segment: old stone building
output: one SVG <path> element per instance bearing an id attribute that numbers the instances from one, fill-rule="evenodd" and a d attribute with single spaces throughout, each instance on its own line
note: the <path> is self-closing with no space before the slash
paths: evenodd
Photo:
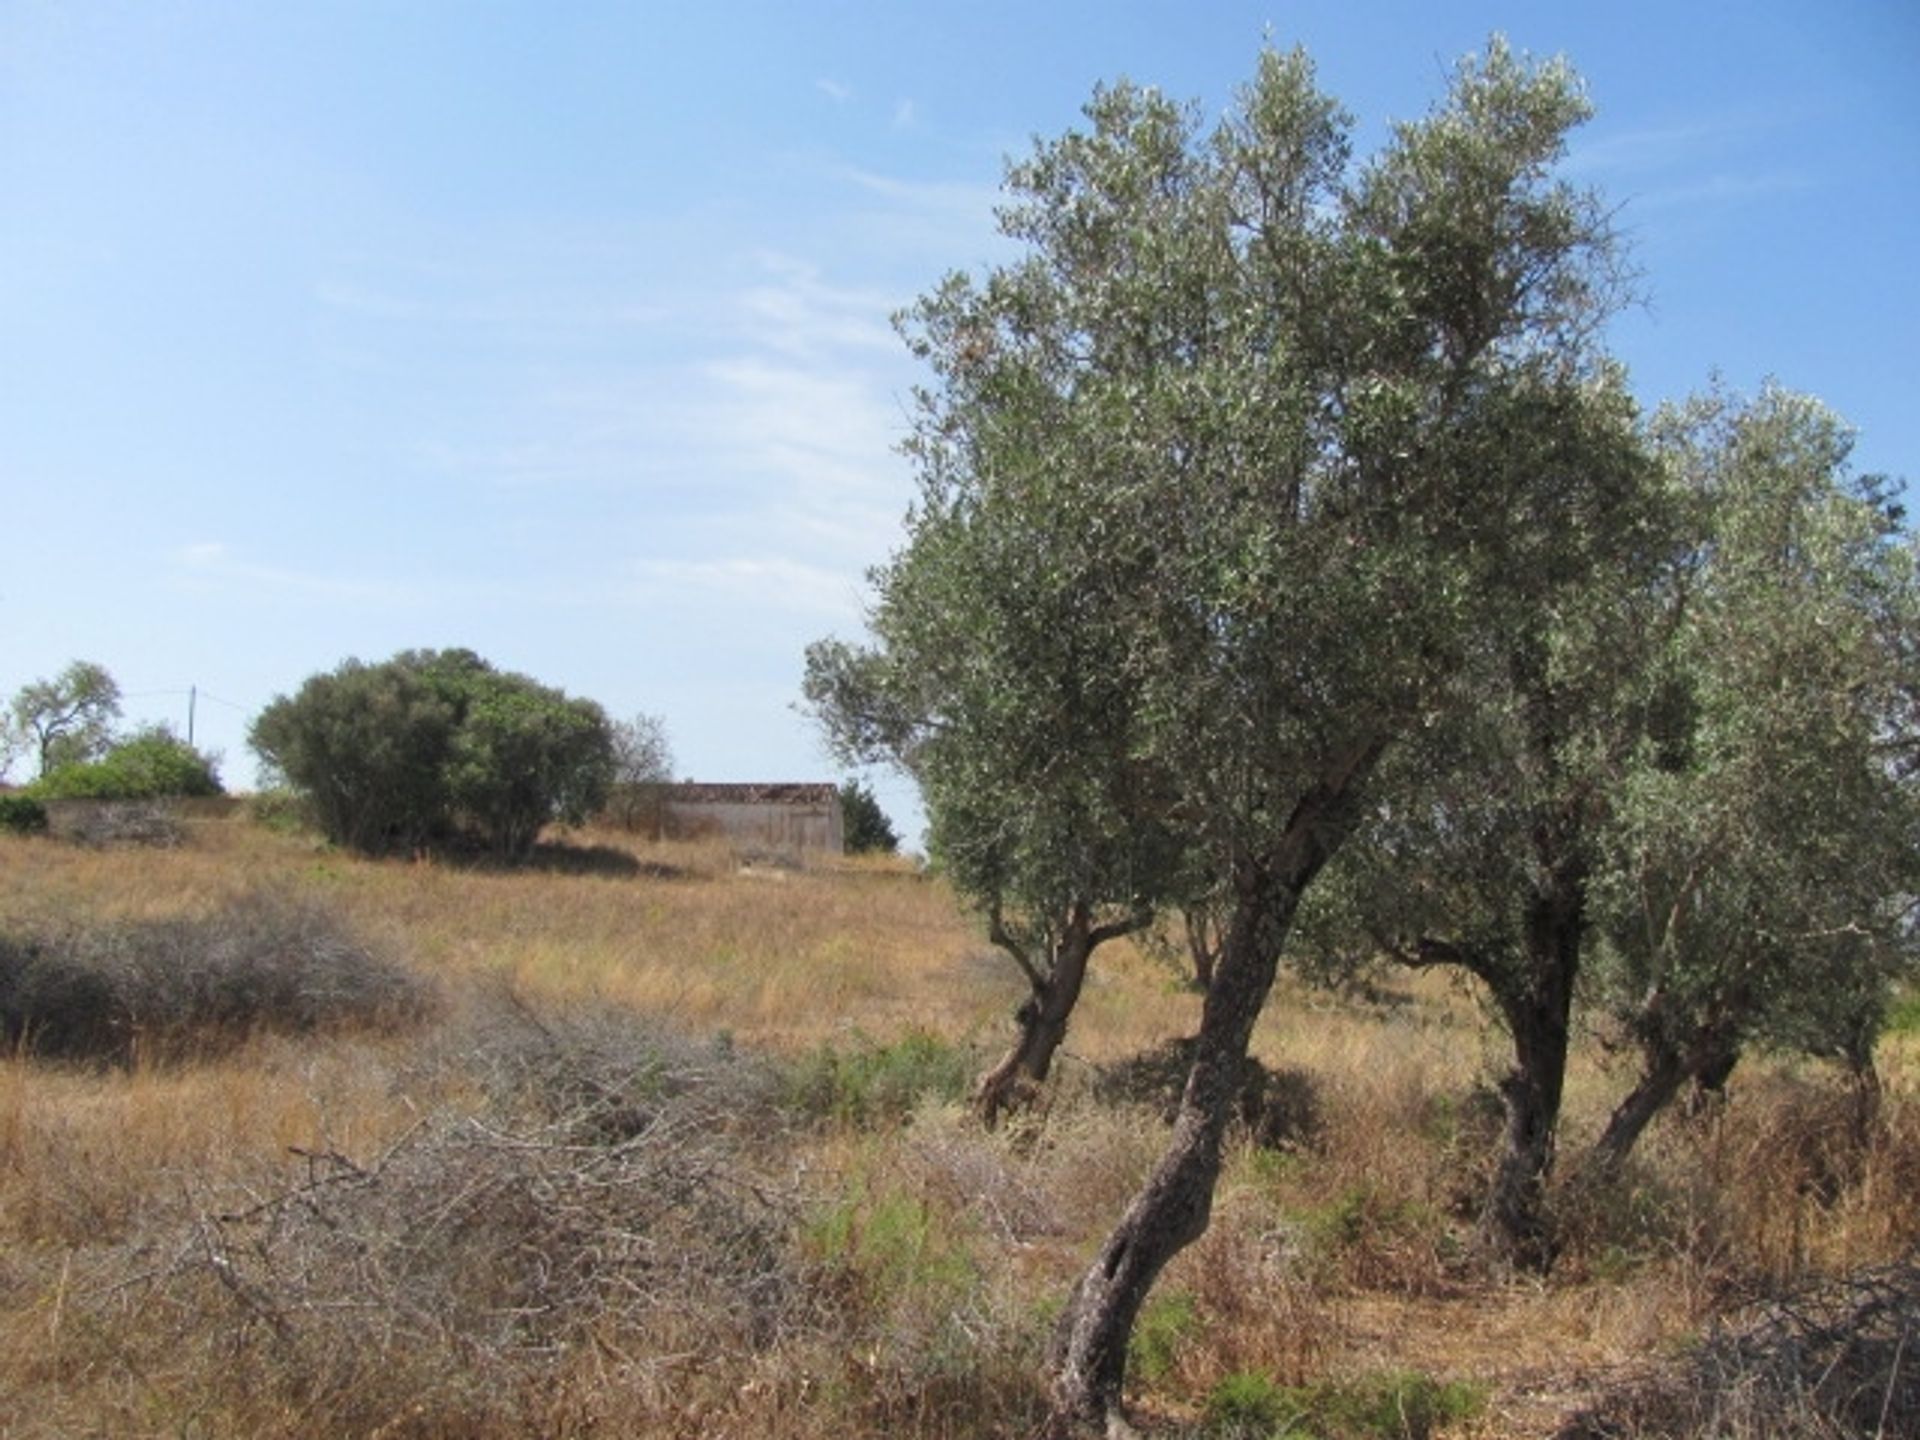
<path id="1" fill-rule="evenodd" d="M 832 783 L 712 783 L 684 782 L 661 787 L 661 830 L 669 838 L 723 837 L 740 845 L 784 851 L 817 850 L 840 854 L 844 849 L 844 834 L 838 791 Z"/>

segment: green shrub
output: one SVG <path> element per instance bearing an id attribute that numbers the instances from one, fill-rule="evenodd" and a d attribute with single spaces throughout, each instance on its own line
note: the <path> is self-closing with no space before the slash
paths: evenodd
<path id="1" fill-rule="evenodd" d="M 31 796 L 22 794 L 0 794 L 0 830 L 22 835 L 44 832 L 48 826 L 48 815 L 43 805 Z"/>
<path id="2" fill-rule="evenodd" d="M 1302 1230 L 1309 1254 L 1323 1262 L 1338 1264 L 1358 1282 L 1393 1278 L 1381 1270 L 1396 1271 L 1401 1267 L 1387 1263 L 1393 1256 L 1405 1260 L 1418 1252 L 1430 1257 L 1445 1249 L 1448 1239 L 1445 1217 L 1432 1206 L 1421 1201 L 1392 1195 L 1373 1183 L 1363 1182 L 1348 1186 L 1328 1203 L 1300 1210 L 1295 1217 Z"/>
<path id="3" fill-rule="evenodd" d="M 1181 1347 L 1200 1332 L 1201 1324 L 1191 1295 L 1178 1290 L 1152 1296 L 1143 1308 L 1129 1338 L 1128 1359 L 1129 1372 L 1137 1379 L 1149 1384 L 1159 1383 L 1172 1373 Z"/>
<path id="4" fill-rule="evenodd" d="M 1236 1372 L 1225 1377 L 1209 1392 L 1204 1405 L 1204 1433 L 1212 1440 L 1265 1440 L 1279 1433 L 1293 1411 L 1286 1391 L 1267 1376 L 1254 1372 Z"/>
<path id="5" fill-rule="evenodd" d="M 1485 1405 L 1486 1387 L 1465 1381 L 1440 1382 L 1418 1371 L 1389 1371 L 1279 1391 L 1284 1410 L 1282 1435 L 1318 1436 L 1328 1440 L 1426 1440 L 1437 1431 L 1473 1418 Z"/>
<path id="6" fill-rule="evenodd" d="M 175 797 L 202 797 L 223 794 L 212 760 L 163 727 L 150 728 L 114 745 L 99 760 L 61 765 L 43 776 L 29 788 L 32 795 L 44 799 L 142 800 Z"/>
<path id="7" fill-rule="evenodd" d="M 293 834 L 308 826 L 308 817 L 306 807 L 299 796 L 291 790 L 283 787 L 276 787 L 253 794 L 246 802 L 246 816 L 253 823 L 267 830 L 281 834 Z"/>
<path id="8" fill-rule="evenodd" d="M 962 1244 L 941 1225 L 940 1218 L 921 1198 L 891 1190 L 869 1195 L 862 1186 L 826 1209 L 809 1230 L 813 1247 L 826 1264 L 840 1270 L 874 1300 L 898 1299 L 910 1293 L 934 1297 L 959 1295 L 978 1278 L 974 1262 Z"/>
<path id="9" fill-rule="evenodd" d="M 897 853 L 899 837 L 871 789 L 860 781 L 848 780 L 839 789 L 845 850 L 849 853 Z"/>
<path id="10" fill-rule="evenodd" d="M 973 1058 L 965 1048 L 930 1033 L 916 1030 L 887 1045 L 858 1034 L 847 1049 L 826 1043 L 793 1064 L 788 1088 L 793 1106 L 808 1115 L 856 1127 L 903 1121 L 924 1099 L 959 1100 L 968 1093 L 973 1077 Z"/>
<path id="11" fill-rule="evenodd" d="M 311 676 L 294 696 L 277 696 L 254 721 L 249 742 L 267 765 L 301 796 L 314 822 L 332 842 L 373 856 L 432 847 L 476 845 L 505 860 L 525 861 L 548 822 L 580 823 L 603 805 L 616 768 L 611 726 L 600 706 L 493 667 L 469 650 L 407 651 L 377 666 L 348 660 L 331 673 Z"/>
<path id="12" fill-rule="evenodd" d="M 1920 1033 L 1920 988 L 1908 990 L 1897 998 L 1889 1010 L 1885 1026 L 1886 1031 L 1893 1034 Z"/>

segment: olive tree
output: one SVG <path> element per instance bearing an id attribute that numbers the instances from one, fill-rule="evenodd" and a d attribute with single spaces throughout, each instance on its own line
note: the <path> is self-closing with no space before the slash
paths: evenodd
<path id="1" fill-rule="evenodd" d="M 1482 1248 L 1498 1261 L 1544 1270 L 1554 1250 L 1546 1206 L 1578 992 L 1594 928 L 1590 893 L 1604 824 L 1632 758 L 1673 707 L 1661 671 L 1672 621 L 1665 596 L 1682 537 L 1675 497 L 1636 432 L 1632 411 L 1616 390 L 1611 406 L 1571 406 L 1560 420 L 1561 459 L 1586 482 L 1556 523 L 1533 537 L 1533 558 L 1549 574 L 1581 577 L 1461 649 L 1455 685 L 1471 697 L 1407 738 L 1386 761 L 1379 794 L 1311 916 L 1314 967 L 1339 972 L 1383 957 L 1411 968 L 1451 967 L 1473 978 L 1511 1044 L 1511 1062 L 1499 1082 L 1504 1124 L 1476 1230 Z"/>
<path id="2" fill-rule="evenodd" d="M 1744 1047 L 1772 1046 L 1844 1060 L 1872 1100 L 1872 1055 L 1892 981 L 1915 965 L 1909 910 L 1920 889 L 1920 795 L 1901 761 L 1915 738 L 1904 700 L 1913 687 L 1920 586 L 1882 485 L 1849 473 L 1850 434 L 1839 419 L 1813 399 L 1770 387 L 1749 403 L 1716 392 L 1661 417 L 1661 445 L 1694 507 L 1696 533 L 1671 591 L 1674 620 L 1668 664 L 1677 697 L 1675 724 L 1640 745 L 1603 843 L 1597 906 L 1608 942 L 1600 992 L 1605 1011 L 1641 1053 L 1641 1076 L 1612 1115 L 1592 1157 L 1605 1169 L 1618 1167 L 1648 1123 L 1689 1081 L 1722 1080 Z"/>
<path id="3" fill-rule="evenodd" d="M 497 857 L 519 861 L 531 853 L 543 827 L 554 820 L 581 825 L 604 804 L 615 771 L 609 724 L 600 706 L 516 675 L 485 672 L 470 678 L 446 760 L 444 780 L 453 818 Z"/>
<path id="4" fill-rule="evenodd" d="M 348 658 L 331 672 L 311 676 L 294 695 L 276 697 L 251 724 L 248 742 L 266 765 L 297 792 L 315 824 L 332 842 L 369 855 L 420 850 L 446 820 L 443 771 L 458 713 L 453 698 L 405 657 L 375 665 Z"/>
<path id="5" fill-rule="evenodd" d="M 1447 98 L 1360 168 L 1350 162 L 1347 116 L 1317 88 L 1305 57 L 1268 52 L 1229 115 L 1206 131 L 1192 110 L 1126 84 L 1097 92 L 1087 122 L 1012 168 L 1002 226 L 1027 254 L 979 280 L 950 277 L 909 318 L 909 336 L 934 368 L 914 432 L 921 488 L 904 549 L 880 575 L 872 648 L 823 673 L 822 694 L 861 693 L 846 677 L 884 682 L 851 731 L 893 740 L 923 778 L 931 823 L 1000 842 L 979 847 L 1002 886 L 1072 871 L 1050 838 L 1081 841 L 1088 898 L 1113 909 L 1187 900 L 1198 876 L 1220 921 L 1217 956 L 1170 1145 L 1062 1310 L 1048 1364 L 1056 1430 L 1096 1433 L 1117 1415 L 1129 1331 L 1165 1263 L 1206 1229 L 1238 1072 L 1303 897 L 1373 802 L 1380 766 L 1397 743 L 1476 703 L 1461 676 L 1497 635 L 1584 582 L 1605 547 L 1563 543 L 1637 473 L 1614 454 L 1634 447 L 1630 408 L 1593 338 L 1616 288 L 1612 241 L 1598 205 L 1552 174 L 1586 101 L 1564 65 L 1529 63 L 1497 43 L 1457 71 Z M 951 624 L 940 619 L 958 576 L 989 592 Z"/>
<path id="6" fill-rule="evenodd" d="M 1371 963 L 1376 954 L 1413 969 L 1448 967 L 1473 978 L 1508 1040 L 1511 1058 L 1498 1084 L 1504 1121 L 1475 1233 L 1483 1251 L 1499 1262 L 1545 1270 L 1555 1250 L 1545 1199 L 1554 1164 L 1576 998 L 1591 947 L 1591 889 L 1602 825 L 1647 717 L 1645 657 L 1658 645 L 1659 618 L 1631 539 L 1656 533 L 1625 505 L 1590 518 L 1589 539 L 1609 539 L 1617 562 L 1580 593 L 1523 618 L 1466 659 L 1459 679 L 1477 699 L 1399 746 L 1382 768 L 1381 795 L 1321 893 L 1309 926 L 1314 946 L 1305 957 L 1315 968 L 1342 970 Z"/>
<path id="7" fill-rule="evenodd" d="M 45 776 L 62 766 L 98 760 L 112 741 L 114 726 L 121 714 L 120 689 L 104 666 L 76 659 L 54 679 L 37 680 L 22 687 L 13 697 L 7 714 L 14 743 L 36 754 L 39 775 Z"/>
<path id="8" fill-rule="evenodd" d="M 947 487 L 946 450 L 930 448 L 915 542 L 874 578 L 881 597 L 871 617 L 877 645 L 863 650 L 830 640 L 810 648 L 806 684 L 809 701 L 845 759 L 861 762 L 891 760 L 918 781 L 928 811 L 930 856 L 983 917 L 989 938 L 1015 965 L 1025 984 L 1014 1040 L 976 1086 L 975 1104 L 987 1122 L 1031 1097 L 1048 1077 L 1097 948 L 1145 925 L 1164 860 L 1161 834 L 1124 763 L 1132 721 L 1119 654 L 1097 652 L 1112 636 L 1074 621 L 1102 596 L 1089 548 L 1073 543 L 1074 529 L 1041 520 L 1048 499 L 1035 494 L 1019 505 L 974 507 Z M 967 473 L 992 486 L 1034 453 L 1023 446 L 1007 454 L 1007 428 L 948 441 L 969 451 Z"/>

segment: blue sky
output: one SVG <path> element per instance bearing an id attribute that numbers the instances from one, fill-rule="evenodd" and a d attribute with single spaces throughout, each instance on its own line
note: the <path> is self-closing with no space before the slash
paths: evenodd
<path id="1" fill-rule="evenodd" d="M 662 714 L 683 772 L 701 779 L 827 778 L 835 771 L 794 705 L 805 642 L 859 631 L 864 571 L 897 544 L 912 477 L 895 451 L 914 374 L 887 316 L 947 271 L 1001 255 L 990 218 L 1004 157 L 1072 124 L 1095 82 L 1124 75 L 1219 111 L 1264 41 L 1304 44 L 1360 124 L 1360 149 L 1437 98 L 1451 62 L 1500 30 L 1525 51 L 1571 58 L 1599 106 L 1568 164 L 1618 205 L 1650 302 L 1617 322 L 1613 340 L 1648 402 L 1701 386 L 1715 370 L 1743 390 L 1770 376 L 1820 395 L 1859 427 L 1862 469 L 1919 475 L 1920 7 L 1911 0 L 1655 4 L 1321 3 L 622 4 L 564 0 L 0 1 L 0 696 L 81 656 L 107 665 L 127 692 L 129 718 L 186 721 L 186 689 L 198 686 L 197 739 L 224 754 L 229 783 L 252 783 L 244 726 L 261 704 L 343 659 L 458 644 L 623 714 Z M 888 808 L 917 826 L 909 786 L 881 778 Z"/>

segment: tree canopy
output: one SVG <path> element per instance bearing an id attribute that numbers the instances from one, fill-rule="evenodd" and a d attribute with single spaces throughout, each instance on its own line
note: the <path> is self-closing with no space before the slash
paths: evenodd
<path id="1" fill-rule="evenodd" d="M 13 698 L 8 709 L 8 751 L 22 747 L 34 752 L 42 777 L 64 765 L 89 762 L 100 757 L 110 743 L 121 709 L 119 687 L 107 670 L 96 663 L 74 660 L 56 678 L 37 680 L 22 687 Z"/>
<path id="2" fill-rule="evenodd" d="M 600 706 L 493 667 L 469 650 L 407 651 L 376 666 L 349 659 L 332 672 L 311 677 L 293 697 L 278 697 L 255 719 L 249 738 L 255 751 L 300 794 L 328 839 L 370 855 L 468 840 L 505 859 L 524 858 L 544 825 L 555 820 L 582 822 L 604 802 L 615 769 L 610 727 Z"/>
<path id="3" fill-rule="evenodd" d="M 1715 392 L 1661 414 L 1655 440 L 1680 485 L 1692 532 L 1665 590 L 1671 617 L 1662 667 L 1672 699 L 1664 727 L 1642 737 L 1620 784 L 1602 842 L 1596 882 L 1596 917 L 1605 937 L 1602 1007 L 1642 1052 L 1644 1072 L 1601 1141 L 1602 1158 L 1615 1164 L 1680 1083 L 1729 1067 L 1744 1047 L 1771 1046 L 1842 1059 L 1867 1073 L 1892 981 L 1915 968 L 1910 909 L 1920 888 L 1920 797 L 1902 760 L 1915 744 L 1908 697 L 1920 604 L 1913 549 L 1902 542 L 1884 482 L 1850 473 L 1851 434 L 1819 401 L 1772 386 L 1749 402 Z"/>
<path id="4" fill-rule="evenodd" d="M 845 848 L 848 853 L 896 853 L 899 846 L 899 836 L 870 786 L 856 779 L 848 779 L 838 789 Z"/>
<path id="5" fill-rule="evenodd" d="M 935 845 L 960 858 L 955 878 L 986 907 L 1013 896 L 1042 918 L 1097 904 L 1118 915 L 1183 897 L 1201 876 L 1221 908 L 1220 950 L 1171 1147 L 1063 1311 L 1050 1367 L 1059 1425 L 1100 1429 L 1118 1400 L 1131 1321 L 1161 1266 L 1204 1229 L 1238 1068 L 1302 897 L 1366 811 L 1383 758 L 1477 703 L 1467 678 L 1533 617 L 1619 558 L 1644 482 L 1631 403 L 1595 332 L 1619 292 L 1615 246 L 1600 204 L 1553 173 L 1586 99 L 1565 65 L 1530 63 L 1498 43 L 1458 68 L 1446 99 L 1362 166 L 1351 161 L 1348 116 L 1317 87 L 1305 56 L 1267 52 L 1230 113 L 1208 130 L 1193 110 L 1126 83 L 1097 91 L 1086 122 L 1010 169 L 1002 226 L 1025 255 L 980 277 L 949 276 L 904 318 L 908 342 L 931 369 L 908 447 L 921 483 L 903 549 L 877 574 L 871 645 L 815 648 L 809 690 L 848 741 L 890 750 L 923 781 Z"/>
<path id="6" fill-rule="evenodd" d="M 607 800 L 607 816 L 629 831 L 660 826 L 663 788 L 673 780 L 674 759 L 664 718 L 642 712 L 630 719 L 613 722 L 610 730 L 613 755 L 613 773 Z"/>

